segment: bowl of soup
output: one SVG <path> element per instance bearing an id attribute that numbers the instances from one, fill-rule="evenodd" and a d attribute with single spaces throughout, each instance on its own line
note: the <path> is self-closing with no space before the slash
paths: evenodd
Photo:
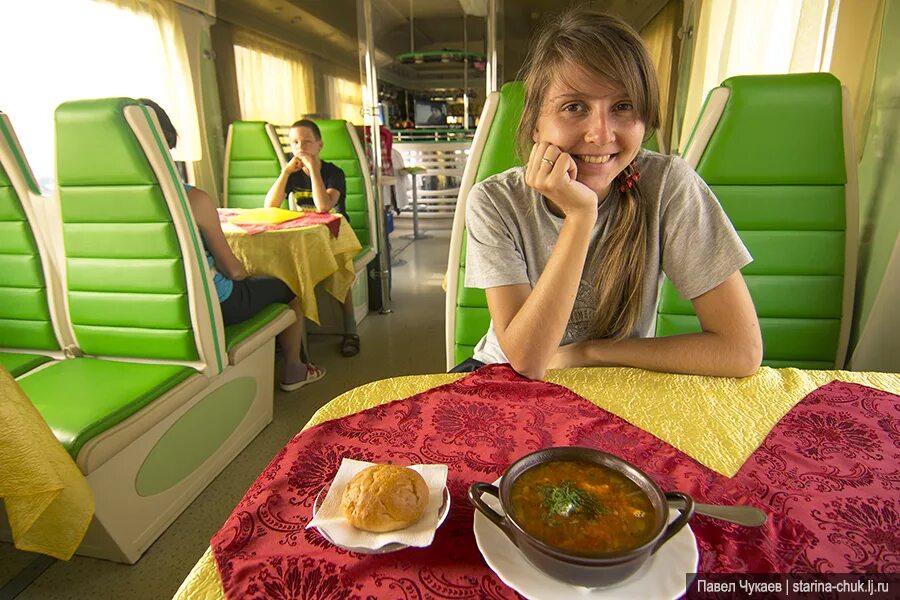
<path id="1" fill-rule="evenodd" d="M 601 587 L 616 584 L 633 574 L 668 540 L 686 525 L 693 513 L 693 502 L 689 495 L 679 492 L 664 493 L 650 477 L 634 465 L 613 455 L 585 447 L 555 447 L 534 452 L 517 460 L 504 472 L 498 485 L 475 483 L 470 486 L 468 497 L 471 503 L 515 544 L 529 562 L 548 575 L 569 584 L 588 587 Z M 505 514 L 497 513 L 480 498 L 483 493 L 497 496 Z M 681 514 L 669 524 L 669 501 L 678 506 Z"/>

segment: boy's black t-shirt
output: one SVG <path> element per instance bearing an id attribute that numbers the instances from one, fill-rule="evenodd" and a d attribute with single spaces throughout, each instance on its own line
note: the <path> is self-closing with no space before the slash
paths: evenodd
<path id="1" fill-rule="evenodd" d="M 334 208 L 349 222 L 345 204 L 346 192 L 346 183 L 344 171 L 334 164 L 323 160 L 320 169 L 325 188 L 337 189 L 341 194 Z M 310 177 L 301 169 L 289 175 L 285 189 L 286 198 L 292 191 L 298 206 L 315 209 L 312 193 L 312 185 Z"/>

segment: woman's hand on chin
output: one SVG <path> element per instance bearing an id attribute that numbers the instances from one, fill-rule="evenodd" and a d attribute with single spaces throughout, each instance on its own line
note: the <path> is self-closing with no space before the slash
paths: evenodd
<path id="1" fill-rule="evenodd" d="M 578 215 L 596 218 L 598 198 L 596 194 L 585 185 L 577 181 L 577 167 L 573 158 L 567 153 L 562 152 L 557 146 L 543 142 L 538 142 L 532 148 L 525 174 L 525 182 L 555 204 L 567 217 Z"/>

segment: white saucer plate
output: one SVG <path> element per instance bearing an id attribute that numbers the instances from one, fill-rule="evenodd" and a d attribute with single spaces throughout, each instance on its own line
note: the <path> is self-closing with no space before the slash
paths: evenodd
<path id="1" fill-rule="evenodd" d="M 358 547 L 345 546 L 335 542 L 324 527 L 314 527 L 327 541 L 338 547 L 351 551 L 364 554 L 382 554 L 396 551 L 409 547 L 405 544 L 399 543 L 390 543 L 378 548 Z M 450 503 L 450 497 L 448 488 L 444 486 L 442 496 L 442 503 L 439 509 L 438 520 L 435 529 L 439 528 L 445 520 L 449 513 Z M 312 512 L 313 518 L 316 515 L 328 492 L 330 486 L 326 485 L 320 491 L 314 501 Z"/>
<path id="2" fill-rule="evenodd" d="M 686 591 L 686 573 L 696 573 L 699 558 L 695 536 L 688 525 L 683 528 L 646 561 L 640 569 L 627 579 L 613 586 L 598 588 L 588 588 L 573 586 L 552 578 L 533 566 L 499 528 L 476 510 L 473 527 L 477 545 L 487 564 L 503 582 L 529 600 L 559 600 L 563 598 L 606 599 L 672 599 L 681 597 Z M 481 498 L 498 513 L 503 514 L 499 499 L 484 493 Z M 678 516 L 678 510 L 670 509 L 670 521 Z"/>

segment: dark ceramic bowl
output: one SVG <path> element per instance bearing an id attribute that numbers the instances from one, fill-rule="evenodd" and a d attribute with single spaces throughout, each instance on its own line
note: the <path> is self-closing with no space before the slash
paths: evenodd
<path id="1" fill-rule="evenodd" d="M 650 477 L 630 463 L 610 454 L 584 447 L 554 447 L 530 453 L 514 462 L 503 474 L 498 487 L 487 483 L 475 483 L 470 486 L 468 494 L 470 502 L 508 537 L 534 566 L 551 577 L 573 585 L 589 587 L 601 587 L 613 585 L 632 575 L 668 540 L 684 527 L 694 512 L 694 504 L 691 497 L 681 492 L 664 493 Z M 510 494 L 513 483 L 525 471 L 542 463 L 561 460 L 566 461 L 582 461 L 596 463 L 620 472 L 633 481 L 650 498 L 655 514 L 653 534 L 647 542 L 634 548 L 617 552 L 593 555 L 576 554 L 545 543 L 525 531 L 511 515 Z M 482 492 L 497 496 L 506 515 L 499 515 L 481 499 Z M 679 517 L 670 524 L 668 500 L 681 505 Z"/>

